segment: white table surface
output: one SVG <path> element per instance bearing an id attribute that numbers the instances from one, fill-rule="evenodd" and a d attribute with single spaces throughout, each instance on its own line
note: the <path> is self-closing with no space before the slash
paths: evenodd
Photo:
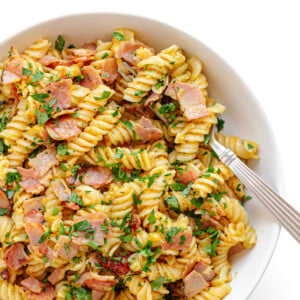
<path id="1" fill-rule="evenodd" d="M 254 1 L 212 1 L 187 0 L 183 1 L 173 0 L 154 0 L 150 1 L 122 0 L 107 1 L 95 0 L 74 1 L 61 0 L 41 1 L 31 0 L 23 1 L 1 0 L 0 41 L 24 28 L 50 18 L 66 14 L 97 11 L 120 12 L 143 15 L 171 24 L 193 35 L 211 47 L 233 66 L 248 84 L 261 103 L 266 112 L 271 123 L 280 149 L 285 177 L 286 199 L 300 211 L 299 193 L 297 189 L 299 182 L 300 161 L 298 154 L 300 144 L 299 140 L 300 102 L 300 24 L 299 12 L 300 3 L 296 1 Z M 300 299 L 299 293 L 300 247 L 283 229 L 278 244 L 268 269 L 249 300 L 263 300 Z"/>

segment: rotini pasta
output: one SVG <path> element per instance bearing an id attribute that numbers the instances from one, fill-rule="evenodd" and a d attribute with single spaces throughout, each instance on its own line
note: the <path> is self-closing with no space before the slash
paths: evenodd
<path id="1" fill-rule="evenodd" d="M 251 248 L 256 244 L 256 235 L 243 204 L 247 198 L 243 185 L 219 159 L 209 145 L 211 127 L 217 124 L 219 130 L 225 123 L 218 117 L 226 108 L 208 95 L 206 78 L 199 57 L 187 57 L 177 44 L 158 52 L 137 38 L 132 30 L 121 28 L 115 30 L 110 41 L 95 40 L 79 45 L 67 45 L 60 34 L 55 42 L 41 39 L 33 43 L 20 54 L 11 47 L 8 57 L 0 66 L 1 83 L 0 90 L 0 245 L 0 298 L 10 300 L 58 299 L 147 300 L 171 299 L 221 300 L 231 291 L 229 284 L 232 278 L 228 258 L 236 249 Z M 258 143 L 217 133 L 217 139 L 245 160 L 258 158 Z"/>

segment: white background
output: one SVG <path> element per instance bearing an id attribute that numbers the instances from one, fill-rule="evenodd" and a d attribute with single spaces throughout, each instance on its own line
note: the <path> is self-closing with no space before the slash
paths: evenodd
<path id="1" fill-rule="evenodd" d="M 299 180 L 300 162 L 299 157 L 300 145 L 299 141 L 300 101 L 300 3 L 296 1 L 253 1 L 227 1 L 155 0 L 150 1 L 118 0 L 94 1 L 90 0 L 70 1 L 65 0 L 37 1 L 1 0 L 0 41 L 22 29 L 47 19 L 66 14 L 98 11 L 119 12 L 143 15 L 165 22 L 182 29 L 196 37 L 216 51 L 231 65 L 236 69 L 260 101 L 268 116 L 273 128 L 281 154 L 285 178 L 286 199 L 300 211 L 299 190 Z M 249 300 L 263 300 L 300 299 L 299 293 L 300 247 L 284 230 L 282 230 L 277 248 L 267 271 Z"/>

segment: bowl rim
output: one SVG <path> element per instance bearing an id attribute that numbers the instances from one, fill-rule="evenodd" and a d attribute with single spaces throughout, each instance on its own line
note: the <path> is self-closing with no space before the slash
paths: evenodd
<path id="1" fill-rule="evenodd" d="M 239 81 L 239 85 L 243 85 L 244 88 L 251 97 L 252 101 L 259 111 L 260 115 L 267 119 L 264 123 L 265 129 L 273 143 L 274 146 L 273 153 L 277 160 L 277 169 L 281 175 L 280 181 L 276 177 L 276 190 L 283 196 L 285 196 L 285 177 L 283 172 L 282 161 L 278 146 L 278 143 L 273 130 L 268 116 L 263 108 L 260 104 L 256 96 L 244 79 L 233 66 L 228 63 L 222 55 L 217 52 L 208 45 L 193 35 L 166 22 L 136 13 L 124 13 L 105 11 L 101 12 L 96 12 L 70 13 L 65 13 L 56 17 L 49 18 L 46 20 L 37 22 L 23 29 L 4 39 L 0 39 L 0 47 L 12 40 L 17 38 L 23 33 L 28 32 L 40 26 L 45 25 L 68 18 L 93 16 L 110 15 L 117 17 L 126 17 L 144 20 L 168 27 L 172 30 L 179 32 L 191 39 L 195 40 L 204 47 L 222 62 L 236 77 Z M 265 265 L 262 272 L 258 275 L 257 280 L 252 286 L 246 298 L 247 299 L 251 296 L 264 275 L 271 261 L 278 243 L 281 232 L 281 225 L 277 222 L 273 224 L 277 227 L 276 237 L 274 234 L 273 248 L 265 262 Z"/>

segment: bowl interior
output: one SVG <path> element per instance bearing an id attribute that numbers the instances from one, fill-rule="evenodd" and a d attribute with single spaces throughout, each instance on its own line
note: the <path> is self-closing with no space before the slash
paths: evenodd
<path id="1" fill-rule="evenodd" d="M 181 31 L 162 23 L 141 17 L 118 14 L 101 13 L 68 16 L 48 21 L 28 29 L 0 44 L 0 58 L 4 60 L 11 45 L 21 50 L 34 41 L 42 37 L 50 39 L 54 42 L 58 34 L 62 34 L 67 42 L 79 45 L 83 42 L 99 38 L 103 40 L 110 40 L 114 28 L 125 27 L 133 29 L 139 38 L 158 50 L 173 44 L 178 44 L 189 55 L 196 55 L 203 61 L 204 70 L 209 82 L 209 93 L 219 102 L 227 106 L 227 110 L 223 117 L 226 121 L 225 126 L 225 133 L 259 141 L 261 160 L 252 164 L 254 170 L 276 189 L 282 193 L 280 160 L 271 130 L 266 117 L 257 101 L 236 73 L 213 51 L 196 39 Z M 236 256 L 232 261 L 232 269 L 233 281 L 231 282 L 232 292 L 226 299 L 246 299 L 258 282 L 268 264 L 279 236 L 280 228 L 268 211 L 261 205 L 257 199 L 253 198 L 250 202 L 246 203 L 246 207 L 249 213 L 250 222 L 254 227 L 258 236 L 257 245 L 252 249 Z"/>

